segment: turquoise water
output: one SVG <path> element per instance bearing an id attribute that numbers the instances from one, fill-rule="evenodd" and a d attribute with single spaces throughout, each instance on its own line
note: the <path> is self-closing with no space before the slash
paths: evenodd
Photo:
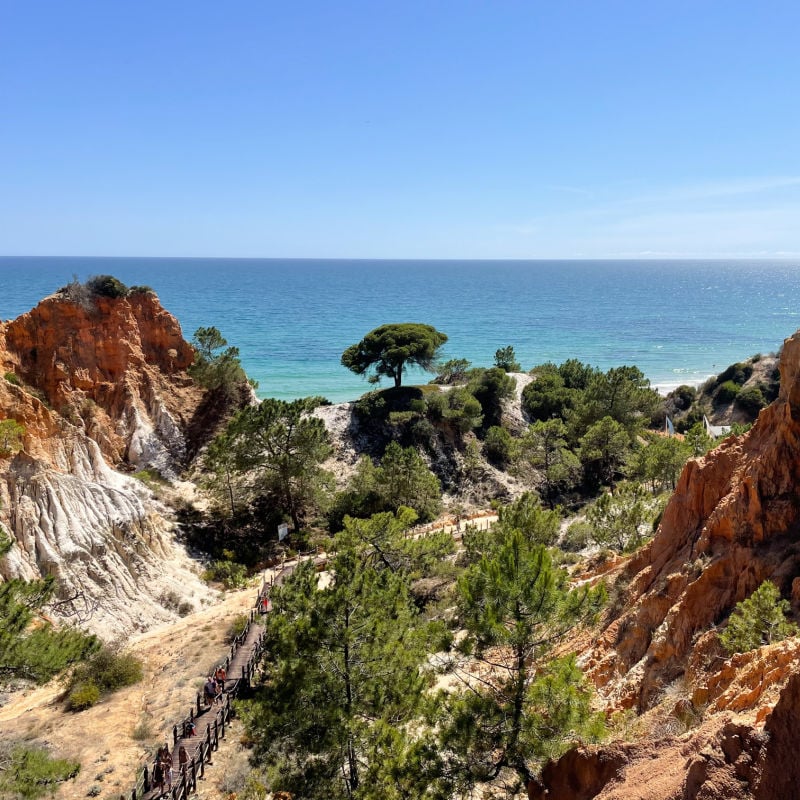
<path id="1" fill-rule="evenodd" d="M 164 306 L 178 318 L 188 339 L 197 327 L 214 325 L 239 349 L 247 373 L 259 382 L 259 395 L 286 399 L 318 393 L 334 401 L 354 399 L 371 387 L 338 363 L 343 350 L 373 328 L 388 322 L 418 321 L 432 324 L 449 336 L 443 358 L 466 358 L 479 366 L 490 366 L 497 348 L 512 344 L 523 367 L 575 357 L 604 369 L 621 364 L 638 365 L 655 385 L 665 389 L 683 383 L 699 383 L 729 364 L 759 352 L 772 352 L 800 326 L 800 262 L 710 261 L 497 261 L 358 261 L 0 257 L 0 317 L 7 319 L 29 310 L 38 300 L 77 277 L 112 273 L 128 285 L 145 284 L 155 288 Z"/>

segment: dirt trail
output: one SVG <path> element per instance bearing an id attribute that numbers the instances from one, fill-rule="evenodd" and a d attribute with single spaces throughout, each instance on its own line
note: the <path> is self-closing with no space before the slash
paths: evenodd
<path id="1" fill-rule="evenodd" d="M 64 685 L 56 680 L 43 687 L 12 694 L 0 709 L 0 736 L 46 743 L 56 756 L 80 761 L 82 769 L 75 779 L 61 785 L 55 796 L 58 800 L 77 800 L 88 796 L 106 800 L 119 800 L 121 793 L 128 797 L 138 770 L 152 754 L 155 746 L 167 740 L 172 747 L 171 726 L 186 714 L 206 676 L 228 653 L 227 633 L 233 619 L 253 607 L 258 588 L 255 583 L 246 589 L 228 593 L 215 605 L 132 638 L 128 646 L 144 663 L 144 681 L 119 691 L 92 708 L 76 714 L 65 712 L 60 696 Z M 215 765 L 207 770 L 207 779 L 198 792 L 197 800 L 215 800 L 224 796 L 217 786 L 227 771 Z M 234 735 L 221 748 L 237 750 Z"/>

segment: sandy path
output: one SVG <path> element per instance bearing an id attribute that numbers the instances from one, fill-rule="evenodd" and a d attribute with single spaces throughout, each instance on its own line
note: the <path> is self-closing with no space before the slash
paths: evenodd
<path id="1" fill-rule="evenodd" d="M 12 695 L 7 704 L 0 708 L 0 736 L 46 743 L 56 756 L 80 761 L 81 769 L 76 779 L 63 784 L 55 796 L 59 800 L 76 800 L 90 796 L 111 800 L 119 800 L 121 794 L 129 797 L 135 776 L 160 742 L 168 741 L 172 745 L 171 726 L 186 714 L 206 675 L 228 652 L 227 630 L 235 617 L 249 610 L 255 602 L 257 587 L 254 583 L 245 590 L 226 593 L 218 603 L 175 622 L 132 637 L 129 646 L 143 661 L 145 674 L 143 682 L 117 692 L 94 707 L 79 713 L 65 712 L 58 697 L 64 687 L 58 682 Z M 215 786 L 215 777 L 224 774 L 223 768 L 209 767 L 207 779 L 197 797 L 213 800 L 220 795 Z M 144 740 L 135 740 L 132 735 L 137 727 L 150 730 Z M 237 748 L 230 736 L 224 747 Z"/>

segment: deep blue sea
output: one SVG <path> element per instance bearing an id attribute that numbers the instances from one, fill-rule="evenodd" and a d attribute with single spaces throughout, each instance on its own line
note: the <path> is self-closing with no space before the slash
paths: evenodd
<path id="1" fill-rule="evenodd" d="M 259 395 L 288 399 L 317 393 L 335 402 L 355 398 L 372 387 L 339 364 L 342 351 L 379 324 L 411 321 L 431 324 L 448 335 L 443 358 L 467 358 L 476 366 L 491 366 L 496 349 L 513 344 L 524 370 L 546 361 L 560 362 L 573 357 L 605 369 L 622 364 L 638 366 L 662 391 L 685 382 L 697 384 L 736 360 L 774 351 L 800 326 L 800 261 L 395 261 L 1 257 L 0 262 L 0 319 L 12 319 L 77 276 L 83 281 L 91 275 L 112 274 L 128 285 L 145 284 L 156 290 L 164 306 L 178 318 L 188 340 L 199 326 L 216 326 L 239 351 L 247 373 L 259 382 Z M 409 382 L 429 379 L 419 374 L 410 376 Z"/>

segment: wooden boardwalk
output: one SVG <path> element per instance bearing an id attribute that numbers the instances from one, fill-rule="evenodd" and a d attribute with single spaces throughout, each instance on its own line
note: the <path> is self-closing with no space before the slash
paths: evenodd
<path id="1" fill-rule="evenodd" d="M 224 739 L 232 713 L 231 701 L 249 688 L 256 664 L 262 651 L 263 627 L 257 620 L 258 613 L 252 609 L 247 627 L 234 641 L 229 654 L 221 663 L 225 666 L 227 675 L 221 702 L 206 706 L 200 693 L 196 695 L 194 703 L 186 717 L 173 726 L 172 749 L 173 766 L 171 787 L 154 785 L 153 777 L 156 758 L 144 768 L 131 795 L 131 800 L 155 800 L 162 797 L 171 800 L 184 800 L 191 793 L 197 790 L 197 781 L 203 778 L 206 766 L 212 764 L 213 755 L 218 749 L 220 740 Z M 185 770 L 179 766 L 179 751 L 182 746 L 188 755 Z"/>
<path id="2" fill-rule="evenodd" d="M 210 765 L 221 740 L 225 738 L 226 729 L 232 715 L 231 701 L 249 688 L 258 661 L 262 653 L 264 628 L 258 621 L 263 598 L 268 598 L 272 588 L 282 583 L 303 560 L 312 559 L 318 570 L 324 568 L 327 559 L 325 555 L 309 554 L 288 563 L 282 563 L 269 581 L 263 581 L 256 600 L 255 608 L 251 610 L 247 628 L 233 642 L 229 655 L 220 662 L 227 670 L 222 703 L 206 706 L 200 693 L 196 695 L 193 705 L 186 716 L 173 726 L 171 754 L 173 762 L 171 787 L 154 785 L 153 776 L 157 755 L 141 771 L 129 800 L 185 800 L 192 793 L 197 791 L 197 782 L 204 777 L 206 765 Z M 185 770 L 179 766 L 180 747 L 185 748 L 187 760 Z"/>

